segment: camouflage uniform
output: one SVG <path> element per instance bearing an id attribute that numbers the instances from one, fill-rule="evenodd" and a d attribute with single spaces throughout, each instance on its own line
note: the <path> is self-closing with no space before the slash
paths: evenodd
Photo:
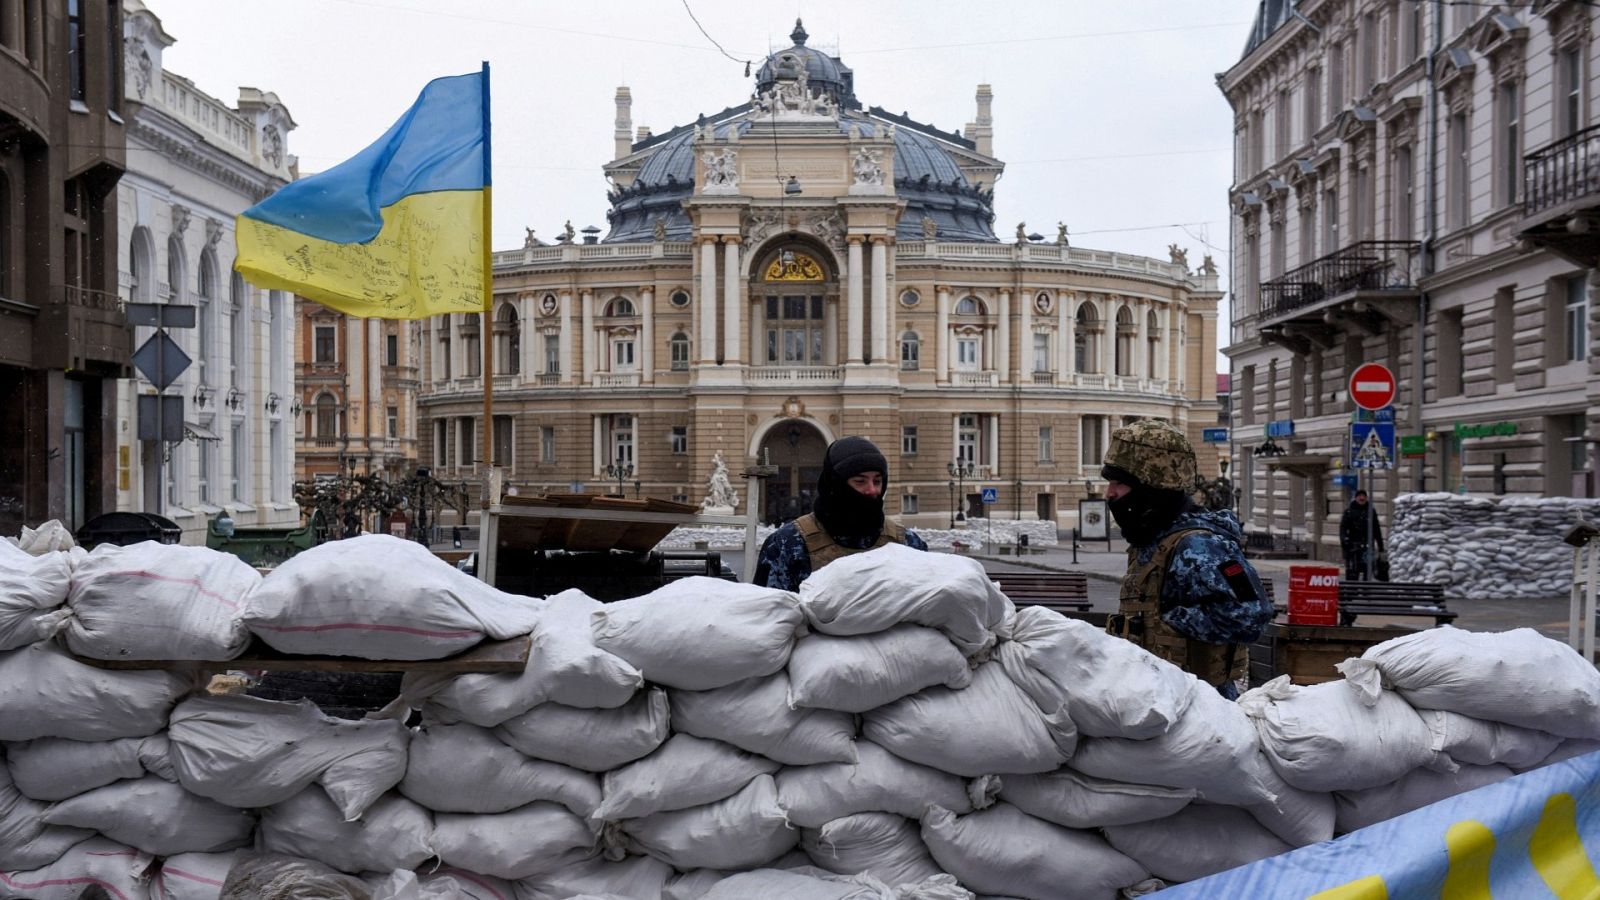
<path id="1" fill-rule="evenodd" d="M 783 525 L 767 538 L 760 550 L 756 572 L 751 582 L 782 590 L 797 591 L 800 585 L 814 570 L 804 537 L 793 521 Z M 875 538 L 854 539 L 846 537 L 834 539 L 849 549 L 865 550 L 877 542 Z M 910 548 L 927 551 L 927 544 L 914 532 L 906 529 L 903 542 Z"/>
<path id="2" fill-rule="evenodd" d="M 1247 663 L 1248 647 L 1276 614 L 1255 571 L 1244 558 L 1240 525 L 1230 510 L 1206 512 L 1188 503 L 1146 543 L 1128 549 L 1129 567 L 1118 609 L 1108 628 L 1216 686 L 1225 697 L 1234 698 Z M 1187 438 L 1170 426 L 1153 420 L 1143 420 L 1114 432 L 1105 465 L 1130 474 L 1139 481 L 1135 489 L 1188 493 L 1195 484 L 1195 457 Z"/>

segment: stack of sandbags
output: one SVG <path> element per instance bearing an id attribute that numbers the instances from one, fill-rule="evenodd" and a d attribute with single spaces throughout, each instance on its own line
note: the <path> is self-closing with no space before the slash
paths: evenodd
<path id="1" fill-rule="evenodd" d="M 106 660 L 230 660 L 242 653 L 251 639 L 243 618 L 246 602 L 262 580 L 257 571 L 234 555 L 198 546 L 169 545 L 148 541 L 125 547 L 102 545 L 76 565 L 66 603 L 72 615 L 65 622 L 63 636 L 67 648 L 83 658 Z"/>

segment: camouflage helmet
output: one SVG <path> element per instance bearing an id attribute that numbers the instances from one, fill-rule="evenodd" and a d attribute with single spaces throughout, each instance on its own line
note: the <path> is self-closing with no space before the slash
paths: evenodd
<path id="1" fill-rule="evenodd" d="M 1130 425 L 1116 429 L 1111 436 L 1110 447 L 1104 459 L 1105 467 L 1123 470 L 1138 479 L 1142 484 L 1154 488 L 1187 492 L 1194 488 L 1197 470 L 1196 456 L 1192 446 L 1184 434 L 1168 423 L 1153 419 L 1142 419 Z"/>

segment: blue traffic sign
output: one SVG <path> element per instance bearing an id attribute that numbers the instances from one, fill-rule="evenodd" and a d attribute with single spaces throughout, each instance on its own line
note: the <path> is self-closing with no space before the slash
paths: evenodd
<path id="1" fill-rule="evenodd" d="M 981 493 L 981 499 L 982 503 L 987 504 L 997 503 L 998 499 L 998 489 L 994 487 L 983 487 Z"/>
<path id="2" fill-rule="evenodd" d="M 1229 439 L 1229 429 L 1225 427 L 1203 428 L 1202 436 L 1203 442 L 1210 443 L 1226 443 Z"/>
<path id="3" fill-rule="evenodd" d="M 1358 422 L 1350 425 L 1350 468 L 1389 469 L 1394 468 L 1395 454 L 1395 425 L 1391 422 L 1362 423 Z"/>

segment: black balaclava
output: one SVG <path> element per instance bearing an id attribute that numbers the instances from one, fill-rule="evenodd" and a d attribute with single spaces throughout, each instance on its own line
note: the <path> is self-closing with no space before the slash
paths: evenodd
<path id="1" fill-rule="evenodd" d="M 1101 476 L 1128 486 L 1131 490 L 1121 498 L 1107 504 L 1124 537 L 1132 547 L 1143 547 L 1152 544 L 1191 504 L 1189 495 L 1181 491 L 1152 488 L 1127 471 L 1113 466 L 1105 466 Z"/>
<path id="2" fill-rule="evenodd" d="M 850 477 L 875 470 L 883 475 L 885 492 L 888 484 L 888 470 L 886 458 L 871 441 L 863 437 L 852 436 L 839 439 L 830 445 L 825 453 L 812 512 L 827 532 L 836 539 L 841 538 L 876 539 L 883 527 L 883 495 L 869 497 L 854 490 L 848 483 Z"/>

